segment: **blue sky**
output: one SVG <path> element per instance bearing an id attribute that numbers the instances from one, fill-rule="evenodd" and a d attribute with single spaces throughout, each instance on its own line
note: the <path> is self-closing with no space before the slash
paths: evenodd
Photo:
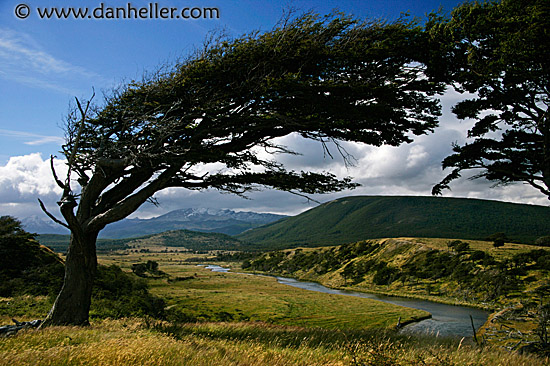
<path id="1" fill-rule="evenodd" d="M 97 7 L 102 1 L 84 0 L 24 0 L 30 9 L 29 17 L 21 21 L 13 13 L 20 1 L 14 0 L 0 0 L 0 209 L 6 214 L 21 216 L 41 213 L 37 210 L 36 197 L 42 196 L 53 205 L 58 193 L 45 168 L 49 155 L 58 153 L 63 136 L 60 126 L 74 96 L 85 99 L 90 96 L 94 87 L 99 101 L 102 93 L 126 81 L 139 79 L 144 72 L 155 70 L 158 65 L 169 63 L 199 47 L 209 32 L 222 29 L 235 37 L 254 30 L 270 30 L 289 6 L 302 10 L 312 10 L 324 15 L 335 9 L 363 18 L 396 19 L 403 11 L 419 17 L 440 7 L 449 12 L 460 0 L 409 1 L 405 0 L 363 1 L 261 1 L 229 0 L 157 1 L 160 7 L 217 7 L 221 18 L 200 20 L 124 19 L 97 20 L 87 19 L 40 19 L 35 9 L 47 7 Z M 374 149 L 366 147 L 354 148 L 362 165 L 342 174 L 356 176 L 364 187 L 352 194 L 428 194 L 431 188 L 444 174 L 440 168 L 440 159 L 449 153 L 451 142 L 463 140 L 467 125 L 458 123 L 447 111 L 442 119 L 438 138 L 424 137 L 405 147 Z M 295 213 L 310 207 L 297 197 L 274 192 L 259 193 L 249 201 L 208 192 L 202 195 L 170 191 L 159 195 L 168 203 L 159 208 L 145 207 L 140 211 L 144 217 L 159 214 L 178 207 L 221 206 L 229 208 L 288 213 Z M 523 186 L 491 191 L 485 183 L 467 182 L 448 195 L 488 198 L 520 202 L 545 203 L 545 198 Z M 289 165 L 306 166 L 323 154 L 319 146 L 306 144 L 303 161 L 288 159 Z M 458 96 L 449 92 L 442 102 L 447 109 Z M 104 0 L 105 6 L 125 6 L 128 2 L 119 0 Z M 328 162 L 329 169 L 336 171 L 343 170 L 341 162 Z M 132 1 L 131 5 L 137 8 L 148 5 L 148 1 Z M 323 201 L 338 195 L 323 196 Z"/>

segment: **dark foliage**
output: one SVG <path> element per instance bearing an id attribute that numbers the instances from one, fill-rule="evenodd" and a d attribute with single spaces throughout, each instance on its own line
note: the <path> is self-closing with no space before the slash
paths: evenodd
<path id="1" fill-rule="evenodd" d="M 0 221 L 0 296 L 7 297 L 26 294 L 31 295 L 52 295 L 58 292 L 62 285 L 64 270 L 63 263 L 57 255 L 47 248 L 43 247 L 34 239 L 34 235 L 23 230 L 20 221 L 8 216 L 1 216 Z"/>
<path id="2" fill-rule="evenodd" d="M 495 241 L 494 239 L 493 246 L 496 248 L 501 247 L 505 245 L 505 243 L 503 239 L 496 239 Z"/>
<path id="3" fill-rule="evenodd" d="M 115 318 L 135 316 L 151 316 L 157 318 L 163 318 L 165 314 L 164 311 L 165 304 L 163 300 L 151 294 L 148 290 L 148 286 L 145 281 L 123 271 L 117 266 L 114 265 L 110 266 L 99 266 L 97 275 L 94 282 L 94 286 L 92 294 L 92 300 L 91 315 L 97 317 L 103 318 L 108 317 Z"/>
<path id="4" fill-rule="evenodd" d="M 544 236 L 537 238 L 536 242 L 535 240 L 535 245 L 549 247 L 550 245 L 550 236 Z"/>
<path id="5" fill-rule="evenodd" d="M 458 119 L 472 119 L 476 122 L 468 132 L 469 141 L 462 145 L 454 144 L 453 154 L 444 159 L 442 168 L 451 168 L 452 172 L 433 188 L 433 194 L 440 194 L 455 179 L 459 178 L 464 170 L 475 169 L 478 173 L 475 178 L 481 177 L 502 185 L 518 182 L 529 184 L 550 199 L 550 116 L 549 112 L 550 48 L 548 33 L 550 26 L 550 3 L 546 0 L 504 0 L 500 1 L 477 1 L 465 2 L 453 10 L 450 18 L 433 15 L 425 27 L 431 36 L 433 56 L 428 69 L 433 74 L 453 85 L 457 91 L 470 93 L 470 97 L 459 102 L 452 108 Z"/>
<path id="6" fill-rule="evenodd" d="M 22 229 L 20 221 L 8 216 L 2 216 L 0 220 L 0 297 L 11 297 L 23 295 L 46 295 L 53 299 L 61 287 L 63 282 L 64 268 L 63 263 L 57 254 L 39 244 L 33 239 L 34 235 L 26 232 Z M 150 316 L 160 318 L 164 316 L 164 301 L 149 293 L 147 283 L 131 274 L 126 273 L 116 266 L 99 266 L 94 284 L 92 307 L 92 314 L 97 317 L 105 317 Z M 159 271 L 157 266 L 150 262 L 148 269 Z"/>
<path id="7" fill-rule="evenodd" d="M 158 263 L 149 259 L 146 263 L 138 263 L 132 264 L 132 269 L 133 273 L 140 277 L 146 277 L 150 276 L 157 277 L 163 277 L 168 275 L 164 272 L 159 270 L 158 267 Z"/>

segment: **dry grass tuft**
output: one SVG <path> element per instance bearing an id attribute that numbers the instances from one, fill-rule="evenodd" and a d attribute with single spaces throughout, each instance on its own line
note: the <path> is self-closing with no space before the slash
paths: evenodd
<path id="1" fill-rule="evenodd" d="M 70 327 L 54 327 L 39 331 L 29 330 L 0 342 L 0 365 L 110 365 L 248 365 L 253 366 L 268 365 L 279 366 L 310 365 L 375 366 L 398 365 L 460 366 L 464 365 L 535 366 L 547 365 L 550 360 L 493 349 L 481 350 L 473 346 L 459 345 L 449 342 L 435 343 L 434 339 L 408 338 L 394 336 L 390 333 L 379 335 L 373 332 L 356 332 L 334 335 L 335 331 L 247 323 L 229 324 L 223 323 L 189 324 L 178 327 L 165 324 L 152 325 L 141 320 L 127 319 L 123 320 L 106 320 L 86 328 Z"/>

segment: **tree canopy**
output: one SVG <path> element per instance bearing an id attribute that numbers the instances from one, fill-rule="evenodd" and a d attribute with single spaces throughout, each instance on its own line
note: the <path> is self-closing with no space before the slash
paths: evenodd
<path id="1" fill-rule="evenodd" d="M 463 170 L 476 169 L 480 171 L 474 178 L 482 177 L 500 184 L 523 182 L 529 184 L 550 198 L 550 125 L 548 108 L 550 104 L 550 36 L 550 3 L 545 0 L 503 0 L 499 2 L 468 2 L 456 8 L 449 18 L 434 14 L 425 27 L 432 40 L 433 59 L 429 62 L 431 75 L 454 85 L 456 91 L 470 93 L 468 99 L 462 100 L 453 107 L 453 111 L 459 119 L 473 119 L 475 123 L 468 133 L 469 141 L 462 145 L 454 144 L 453 154 L 444 159 L 442 168 L 452 168 L 452 172 L 433 188 L 433 194 L 439 194 L 448 187 L 451 181 L 458 178 Z"/>
<path id="2" fill-rule="evenodd" d="M 69 139 L 63 150 L 83 187 L 78 214 L 91 219 L 85 223 L 96 230 L 131 213 L 156 192 L 166 187 L 183 187 L 189 189 L 213 188 L 239 194 L 244 193 L 255 184 L 286 191 L 296 190 L 307 194 L 338 190 L 355 186 L 349 179 L 339 181 L 332 174 L 287 171 L 283 166 L 260 152 L 292 153 L 273 139 L 294 133 L 325 143 L 329 141 L 356 141 L 379 146 L 383 144 L 397 145 L 411 141 L 410 134 L 424 134 L 436 127 L 439 105 L 429 96 L 440 90 L 439 86 L 422 77 L 422 69 L 412 64 L 422 57 L 415 46 L 422 37 L 421 29 L 401 21 L 393 24 L 368 23 L 341 16 L 322 18 L 308 14 L 280 25 L 272 31 L 209 44 L 201 51 L 170 69 L 155 74 L 143 81 L 130 83 L 110 97 L 105 105 L 83 120 L 75 115 L 69 121 Z M 201 173 L 215 163 L 219 164 L 207 174 Z M 70 227 L 73 218 L 65 216 Z"/>
<path id="3" fill-rule="evenodd" d="M 291 171 L 275 160 L 276 154 L 295 153 L 277 142 L 277 138 L 293 134 L 319 141 L 328 153 L 328 142 L 332 141 L 345 157 L 340 142 L 350 141 L 376 145 L 410 143 L 412 136 L 431 132 L 436 125 L 440 109 L 434 94 L 442 91 L 442 86 L 426 77 L 422 63 L 426 57 L 425 38 L 421 28 L 412 23 L 402 20 L 392 23 L 362 21 L 338 14 L 322 17 L 310 13 L 297 17 L 287 17 L 271 31 L 263 33 L 256 32 L 236 39 L 213 38 L 194 54 L 172 67 L 164 68 L 138 82 L 131 82 L 107 97 L 104 104 L 98 107 L 77 101 L 77 107 L 67 120 L 67 143 L 62 147 L 70 167 L 66 179 L 55 178 L 64 193 L 58 205 L 66 222 L 57 221 L 71 229 L 72 237 L 67 259 L 65 284 L 45 324 L 85 324 L 88 316 L 86 308 L 96 264 L 95 243 L 99 231 L 108 224 L 126 217 L 160 190 L 171 187 L 199 190 L 210 188 L 241 195 L 258 186 L 303 194 L 337 191 L 356 186 L 349 178 L 339 178 L 327 172 Z M 72 188 L 72 174 L 76 174 L 81 192 Z"/>

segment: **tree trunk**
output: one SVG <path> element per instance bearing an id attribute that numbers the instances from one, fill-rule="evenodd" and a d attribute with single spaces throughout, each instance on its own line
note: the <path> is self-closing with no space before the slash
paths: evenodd
<path id="1" fill-rule="evenodd" d="M 65 265 L 65 274 L 63 287 L 57 297 L 54 304 L 42 326 L 59 325 L 88 325 L 93 283 L 97 268 L 96 243 L 98 233 L 87 233 L 80 238 L 72 233 L 70 243 Z"/>

